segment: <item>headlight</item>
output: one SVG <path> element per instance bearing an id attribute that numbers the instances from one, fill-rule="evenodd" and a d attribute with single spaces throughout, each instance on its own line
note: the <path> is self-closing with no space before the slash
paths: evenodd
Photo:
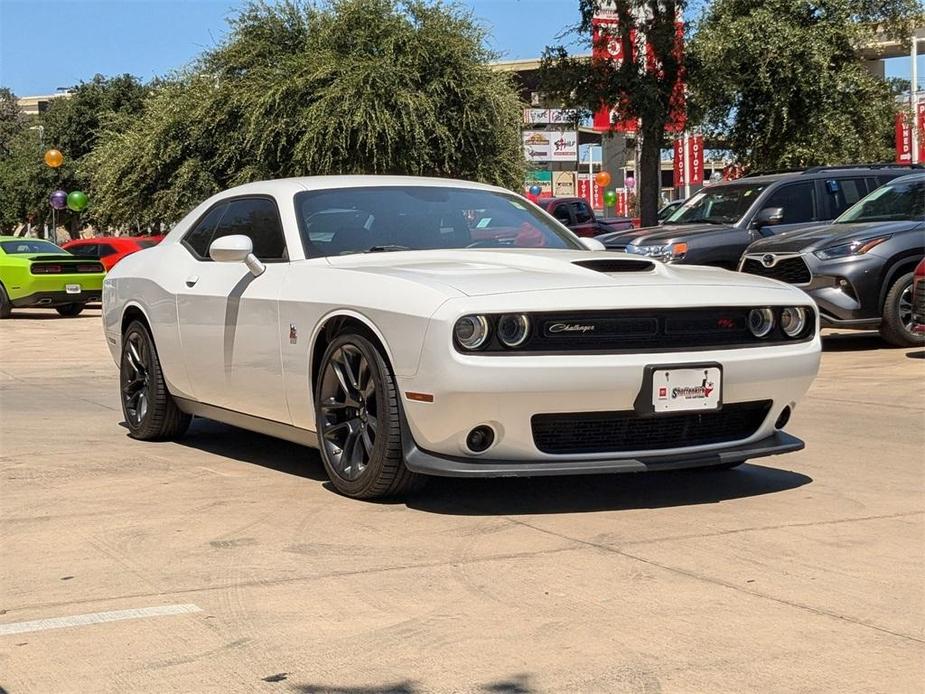
<path id="1" fill-rule="evenodd" d="M 505 346 L 513 348 L 520 345 L 526 340 L 529 330 L 529 317 L 523 314 L 505 314 L 500 317 L 497 326 L 498 337 Z"/>
<path id="2" fill-rule="evenodd" d="M 798 337 L 803 331 L 806 325 L 807 316 L 805 308 L 800 307 L 787 307 L 782 310 L 780 318 L 781 322 L 781 327 L 787 336 L 793 338 Z"/>
<path id="3" fill-rule="evenodd" d="M 865 254 L 877 246 L 891 238 L 891 235 L 887 235 L 862 241 L 855 241 L 837 245 L 815 251 L 814 255 L 820 259 L 825 260 L 861 255 Z"/>
<path id="4" fill-rule="evenodd" d="M 772 310 L 768 308 L 752 309 L 748 315 L 748 323 L 749 329 L 755 337 L 762 338 L 769 334 L 774 325 L 774 314 Z"/>
<path id="5" fill-rule="evenodd" d="M 661 260 L 665 262 L 669 262 L 683 258 L 688 250 L 688 246 L 685 242 L 662 245 L 638 246 L 630 245 L 626 247 L 626 253 L 636 254 Z"/>
<path id="6" fill-rule="evenodd" d="M 461 318 L 457 321 L 454 327 L 454 336 L 458 344 L 468 350 L 474 350 L 479 348 L 485 343 L 489 336 L 489 325 L 485 316 L 479 315 L 469 315 Z"/>

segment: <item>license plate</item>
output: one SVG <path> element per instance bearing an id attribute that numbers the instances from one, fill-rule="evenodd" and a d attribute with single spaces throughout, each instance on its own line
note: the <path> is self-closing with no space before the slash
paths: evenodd
<path id="1" fill-rule="evenodd" d="M 78 284 L 67 284 L 65 287 L 67 294 L 77 294 L 81 293 L 81 286 Z"/>
<path id="2" fill-rule="evenodd" d="M 657 368 L 652 371 L 652 390 L 651 394 L 653 411 L 657 413 L 664 412 L 716 410 L 721 405 L 722 373 L 720 366 L 706 366 L 694 368 Z"/>

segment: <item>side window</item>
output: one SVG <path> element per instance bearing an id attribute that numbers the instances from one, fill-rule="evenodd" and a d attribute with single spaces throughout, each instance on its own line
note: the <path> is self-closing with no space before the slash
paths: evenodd
<path id="1" fill-rule="evenodd" d="M 577 225 L 578 224 L 583 224 L 591 222 L 593 218 L 591 211 L 587 204 L 583 201 L 575 201 L 572 205 Z"/>
<path id="2" fill-rule="evenodd" d="M 785 185 L 773 192 L 763 204 L 763 208 L 783 208 L 783 218 L 780 224 L 794 224 L 817 220 L 815 198 L 815 181 L 810 181 Z"/>
<path id="3" fill-rule="evenodd" d="M 863 178 L 846 178 L 844 179 L 826 179 L 825 184 L 825 189 L 829 196 L 830 206 L 830 215 L 833 219 L 839 216 L 849 207 L 866 195 L 867 189 Z"/>
<path id="4" fill-rule="evenodd" d="M 101 258 L 109 256 L 115 254 L 116 250 L 110 245 L 106 244 L 101 244 L 99 247 L 99 257 Z"/>
<path id="5" fill-rule="evenodd" d="M 273 200 L 266 198 L 251 198 L 231 201 L 226 212 L 216 227 L 212 240 L 231 235 L 247 235 L 253 243 L 254 254 L 262 261 L 275 261 L 287 259 L 285 239 L 276 204 Z"/>
<path id="6" fill-rule="evenodd" d="M 209 260 L 208 250 L 215 228 L 228 208 L 228 204 L 220 204 L 214 207 L 187 232 L 183 239 L 184 244 L 200 260 Z"/>
<path id="7" fill-rule="evenodd" d="M 70 253 L 78 257 L 99 257 L 99 244 L 82 244 L 68 249 Z"/>
<path id="8" fill-rule="evenodd" d="M 572 223 L 567 204 L 557 204 L 553 211 L 553 216 L 559 221 L 569 227 Z"/>

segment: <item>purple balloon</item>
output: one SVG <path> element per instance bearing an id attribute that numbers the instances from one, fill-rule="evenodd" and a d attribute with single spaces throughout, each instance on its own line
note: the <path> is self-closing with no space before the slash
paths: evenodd
<path id="1" fill-rule="evenodd" d="M 49 200 L 52 207 L 58 210 L 64 209 L 67 205 L 67 192 L 60 190 L 56 190 L 51 195 Z"/>

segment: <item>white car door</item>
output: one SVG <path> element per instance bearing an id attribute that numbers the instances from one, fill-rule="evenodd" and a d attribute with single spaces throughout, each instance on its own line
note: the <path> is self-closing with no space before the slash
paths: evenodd
<path id="1" fill-rule="evenodd" d="M 177 308 L 180 336 L 190 384 L 197 400 L 227 409 L 284 423 L 290 423 L 282 372 L 278 301 L 280 290 L 290 266 L 277 204 L 271 196 L 247 196 L 220 201 L 187 233 L 182 242 L 189 254 L 185 277 L 177 294 Z M 243 235 L 251 238 L 255 255 L 267 266 L 261 276 L 254 276 L 243 263 L 215 262 L 209 258 L 208 249 L 214 239 L 231 235 Z"/>

